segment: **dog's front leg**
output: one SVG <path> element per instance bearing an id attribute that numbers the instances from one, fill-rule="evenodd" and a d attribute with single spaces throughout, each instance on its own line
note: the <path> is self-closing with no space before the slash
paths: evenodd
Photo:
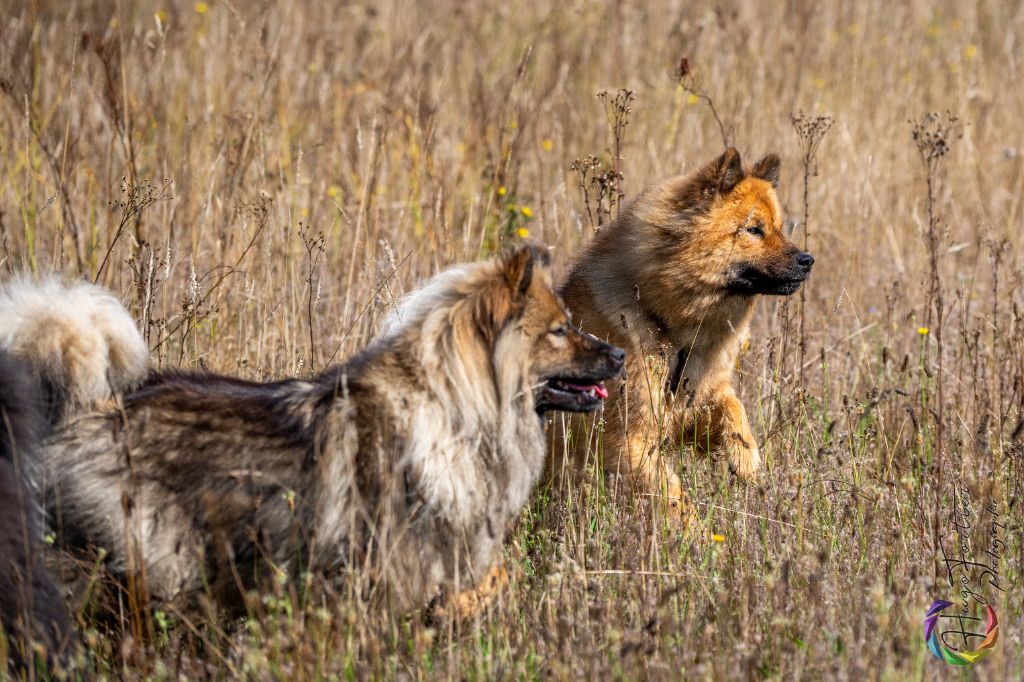
<path id="1" fill-rule="evenodd" d="M 753 479 L 761 465 L 761 457 L 744 408 L 730 386 L 725 386 L 715 393 L 710 403 L 713 435 L 718 444 L 727 453 L 730 469 L 743 479 Z"/>

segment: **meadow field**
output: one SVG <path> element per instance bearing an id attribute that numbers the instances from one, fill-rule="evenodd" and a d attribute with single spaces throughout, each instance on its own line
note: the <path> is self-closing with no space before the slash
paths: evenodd
<path id="1" fill-rule="evenodd" d="M 94 279 L 120 293 L 145 334 L 155 364 L 265 379 L 307 375 L 364 347 L 400 297 L 436 271 L 528 239 L 550 246 L 558 275 L 622 204 L 657 178 L 691 170 L 734 145 L 748 161 L 774 150 L 784 159 L 780 193 L 793 239 L 816 256 L 815 271 L 799 295 L 761 300 L 736 379 L 766 463 L 755 484 L 736 480 L 716 455 L 669 452 L 710 534 L 699 541 L 630 502 L 621 481 L 600 479 L 570 491 L 539 489 L 506 546 L 512 584 L 481 618 L 437 627 L 418 616 L 377 613 L 299 576 L 252 600 L 244 622 L 128 609 L 101 617 L 87 598 L 72 605 L 83 644 L 77 663 L 81 678 L 484 679 L 1021 680 L 1024 676 L 1024 126 L 1024 8 L 1012 2 L 754 2 L 463 2 L 443 0 L 357 2 L 0 0 L 0 279 L 25 271 Z M 939 597 L 980 615 L 986 602 L 999 614 L 999 644 L 975 665 L 958 669 L 931 656 L 922 635 L 925 611 Z M 951 636 L 946 643 L 969 650 L 981 639 Z"/>

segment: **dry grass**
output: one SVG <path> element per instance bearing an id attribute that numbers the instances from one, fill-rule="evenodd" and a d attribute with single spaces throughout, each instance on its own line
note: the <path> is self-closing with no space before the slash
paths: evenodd
<path id="1" fill-rule="evenodd" d="M 498 607 L 456 631 L 432 631 L 419 621 L 359 612 L 359 604 L 285 586 L 242 625 L 184 623 L 160 613 L 147 642 L 122 637 L 132 616 L 103 633 L 83 606 L 87 676 L 395 677 L 636 677 L 712 679 L 938 679 L 954 673 L 929 655 L 920 636 L 924 609 L 936 597 L 953 598 L 937 543 L 954 552 L 952 484 L 961 478 L 978 513 L 991 501 L 1005 520 L 999 591 L 988 589 L 1003 630 L 996 651 L 978 666 L 986 680 L 1024 677 L 1024 546 L 1022 542 L 1024 352 L 1021 119 L 1024 12 L 1012 3 L 788 3 L 788 12 L 759 3 L 562 3 L 379 2 L 344 6 L 313 2 L 107 3 L 18 2 L 0 13 L 0 277 L 24 269 L 97 277 L 129 300 L 161 365 L 214 369 L 255 379 L 304 374 L 363 347 L 396 298 L 439 268 L 491 253 L 521 232 L 552 246 L 560 269 L 593 231 L 571 162 L 590 155 L 619 170 L 627 198 L 657 177 L 691 168 L 721 151 L 725 134 L 748 157 L 777 150 L 785 161 L 781 197 L 818 262 L 804 299 L 765 300 L 756 315 L 753 346 L 741 356 L 738 382 L 768 464 L 757 487 L 730 480 L 717 461 L 682 452 L 684 481 L 722 542 L 695 547 L 613 501 L 613 490 L 593 489 L 554 501 L 542 490 L 507 550 L 516 575 Z M 961 117 L 929 185 L 910 120 L 935 109 Z M 804 157 L 791 114 L 833 115 L 804 192 Z M 618 155 L 599 91 L 619 88 L 636 92 Z M 974 544 L 978 555 L 990 540 L 987 521 Z M 683 56 L 693 71 L 682 84 L 675 75 Z"/>

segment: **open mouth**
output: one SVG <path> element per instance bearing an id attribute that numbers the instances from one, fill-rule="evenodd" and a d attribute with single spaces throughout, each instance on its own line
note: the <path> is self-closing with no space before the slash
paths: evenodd
<path id="1" fill-rule="evenodd" d="M 545 410 L 558 410 L 576 412 L 590 412 L 596 410 L 609 395 L 608 391 L 603 382 L 577 378 L 556 378 L 548 380 L 544 388 L 538 406 Z"/>

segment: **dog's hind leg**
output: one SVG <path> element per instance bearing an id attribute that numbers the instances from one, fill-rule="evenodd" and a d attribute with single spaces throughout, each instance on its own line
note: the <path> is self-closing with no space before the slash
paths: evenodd
<path id="1" fill-rule="evenodd" d="M 628 436 L 628 464 L 633 484 L 638 494 L 649 499 L 671 519 L 690 531 L 699 535 L 705 531 L 689 496 L 683 490 L 679 477 L 672 469 L 661 447 L 656 444 L 651 444 L 643 433 L 635 432 Z"/>

